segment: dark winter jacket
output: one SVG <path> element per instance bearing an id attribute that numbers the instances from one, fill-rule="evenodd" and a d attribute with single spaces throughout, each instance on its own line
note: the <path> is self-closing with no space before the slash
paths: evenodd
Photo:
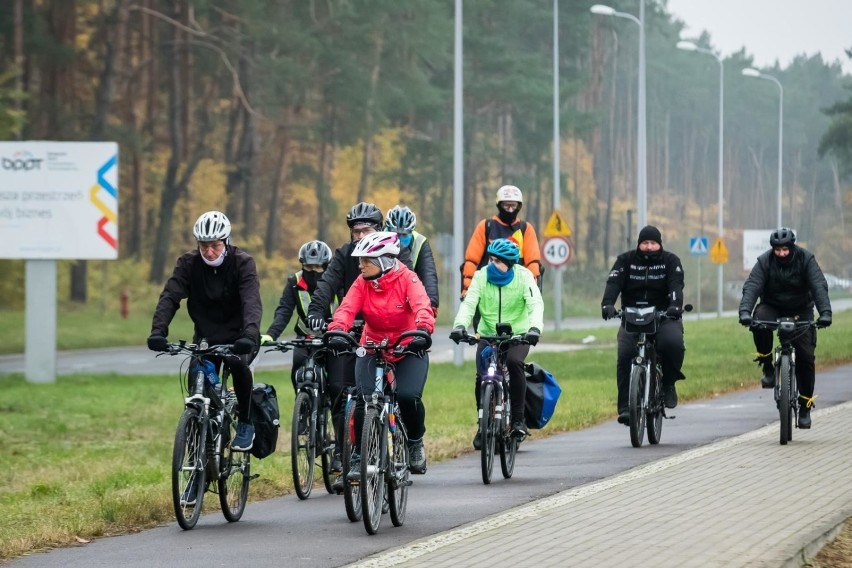
<path id="1" fill-rule="evenodd" d="M 792 316 L 811 309 L 815 306 L 819 315 L 831 315 L 832 311 L 829 299 L 827 282 L 813 254 L 805 249 L 796 246 L 791 248 L 790 257 L 785 263 L 778 260 L 771 249 L 760 255 L 743 287 L 743 294 L 739 311 L 751 313 L 758 300 L 777 309 L 781 316 Z"/>
<path id="2" fill-rule="evenodd" d="M 661 249 L 658 253 L 652 253 L 648 259 L 645 254 L 633 249 L 618 256 L 608 276 L 601 305 L 615 305 L 616 299 L 621 295 L 622 307 L 635 305 L 639 302 L 646 302 L 653 305 L 659 310 L 664 310 L 671 306 L 682 308 L 683 304 L 684 272 L 679 257 L 673 253 Z"/>
<path id="3" fill-rule="evenodd" d="M 259 337 L 259 328 L 262 316 L 262 306 L 256 266 L 252 256 L 237 247 L 228 245 L 227 254 L 221 266 L 211 267 L 205 264 L 198 249 L 186 253 L 178 258 L 173 273 L 166 283 L 160 297 L 153 317 L 151 335 L 168 336 L 169 326 L 183 299 L 187 299 L 187 311 L 194 324 L 194 342 L 204 338 L 211 344 L 222 344 L 231 343 L 242 337 L 248 337 L 257 342 Z"/>
<path id="4" fill-rule="evenodd" d="M 410 247 L 406 247 L 409 253 L 414 270 L 423 284 L 433 308 L 438 308 L 439 304 L 439 293 L 437 272 L 434 257 L 429 243 L 426 237 L 415 231 L 412 231 L 412 241 Z"/>
<path id="5" fill-rule="evenodd" d="M 306 322 L 308 310 L 312 297 L 309 285 L 304 276 L 304 272 L 300 270 L 289 277 L 285 284 L 278 306 L 275 311 L 273 321 L 266 333 L 274 339 L 278 338 L 287 326 L 295 312 L 297 319 L 294 329 L 297 336 L 303 337 L 311 334 Z M 329 306 L 324 316 L 326 319 L 331 317 L 331 310 Z"/>

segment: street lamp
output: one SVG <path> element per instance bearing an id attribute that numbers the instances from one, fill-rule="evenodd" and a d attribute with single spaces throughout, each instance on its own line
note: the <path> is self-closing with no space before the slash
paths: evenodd
<path id="1" fill-rule="evenodd" d="M 637 132 L 637 227 L 644 227 L 647 223 L 647 151 L 646 128 L 646 81 L 644 14 L 645 10 L 645 0 L 640 0 L 640 6 L 639 19 L 631 14 L 617 11 L 611 7 L 599 4 L 593 5 L 589 10 L 594 14 L 598 15 L 619 17 L 628 19 L 639 25 L 639 54 Z"/>
<path id="2" fill-rule="evenodd" d="M 714 57 L 719 64 L 720 70 L 719 93 L 719 133 L 718 156 L 718 199 L 717 230 L 719 238 L 723 238 L 724 229 L 723 218 L 724 199 L 723 194 L 723 139 L 724 135 L 723 122 L 724 96 L 724 71 L 722 57 L 711 50 L 701 47 L 690 41 L 681 41 L 676 44 L 678 49 L 703 53 Z M 723 269 L 724 265 L 720 262 L 717 273 L 717 316 L 721 318 L 723 306 Z"/>
<path id="3" fill-rule="evenodd" d="M 774 82 L 777 86 L 779 90 L 779 126 L 778 149 L 778 168 L 777 207 L 777 218 L 776 227 L 782 227 L 782 159 L 783 137 L 783 88 L 780 82 L 774 76 L 763 73 L 753 68 L 747 68 L 742 70 L 742 75 L 749 77 L 754 77 Z"/>

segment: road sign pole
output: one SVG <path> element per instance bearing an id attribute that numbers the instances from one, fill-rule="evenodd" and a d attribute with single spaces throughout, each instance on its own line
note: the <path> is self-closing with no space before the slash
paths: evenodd
<path id="1" fill-rule="evenodd" d="M 701 313 L 701 264 L 702 256 L 698 256 L 697 259 L 697 319 L 701 320 L 700 319 Z"/>

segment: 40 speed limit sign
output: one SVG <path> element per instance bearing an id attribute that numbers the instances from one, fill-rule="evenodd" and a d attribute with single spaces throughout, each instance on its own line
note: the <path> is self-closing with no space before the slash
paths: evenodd
<path id="1" fill-rule="evenodd" d="M 552 267 L 556 268 L 567 265 L 571 261 L 573 254 L 573 245 L 568 237 L 549 237 L 543 241 L 542 250 L 545 262 Z"/>

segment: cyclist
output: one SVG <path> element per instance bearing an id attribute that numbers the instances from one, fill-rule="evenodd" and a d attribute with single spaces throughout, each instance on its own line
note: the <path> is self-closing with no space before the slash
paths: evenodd
<path id="1" fill-rule="evenodd" d="M 739 323 L 749 327 L 754 319 L 773 321 L 780 317 L 795 317 L 802 320 L 813 320 L 814 306 L 819 314 L 817 325 L 828 328 L 832 322 L 832 312 L 826 280 L 813 253 L 796 245 L 796 237 L 793 229 L 782 227 L 771 232 L 769 241 L 772 248 L 759 256 L 743 287 L 743 294 L 739 309 Z M 810 328 L 793 342 L 796 352 L 796 377 L 800 393 L 798 421 L 798 427 L 806 429 L 811 427 L 810 411 L 814 403 L 816 331 Z M 753 338 L 757 353 L 756 361 L 764 368 L 760 384 L 765 388 L 775 387 L 774 367 L 772 360 L 773 335 L 771 331 L 752 328 Z"/>
<path id="2" fill-rule="evenodd" d="M 303 338 L 312 334 L 306 323 L 307 311 L 318 281 L 331 260 L 332 252 L 327 244 L 317 239 L 305 243 L 300 247 L 298 255 L 302 268 L 287 279 L 272 323 L 261 338 L 261 345 L 274 342 L 288 325 L 294 313 L 298 316 L 294 329 L 297 336 Z M 309 356 L 306 348 L 294 348 L 293 353 L 291 379 L 295 390 L 297 373 Z M 330 318 L 331 312 L 330 306 L 324 315 Z"/>
<path id="3" fill-rule="evenodd" d="M 520 252 L 519 264 L 529 269 L 540 286 L 540 278 L 542 271 L 540 250 L 536 232 L 531 224 L 517 217 L 523 205 L 523 196 L 521 190 L 513 185 L 504 185 L 497 190 L 496 197 L 497 214 L 491 218 L 481 220 L 474 229 L 466 249 L 464 262 L 462 266 L 462 287 L 461 296 L 465 296 L 475 272 L 489 264 L 488 244 L 497 238 L 511 238 L 518 244 Z"/>
<path id="4" fill-rule="evenodd" d="M 437 316 L 439 300 L 439 291 L 437 271 L 430 244 L 425 236 L 415 230 L 416 224 L 416 217 L 409 207 L 396 205 L 386 215 L 384 230 L 396 232 L 399 236 L 401 247 L 407 249 L 413 269 L 420 279 L 424 286 L 430 299 L 434 314 Z"/>
<path id="5" fill-rule="evenodd" d="M 230 243 L 231 225 L 224 213 L 209 210 L 198 218 L 192 230 L 198 247 L 178 257 L 173 273 L 164 286 L 153 316 L 151 333 L 147 341 L 149 349 L 156 351 L 166 351 L 169 326 L 183 299 L 187 299 L 187 311 L 194 324 L 194 343 L 204 338 L 211 344 L 233 344 L 233 352 L 237 355 L 223 360 L 219 357 L 210 357 L 218 368 L 223 363 L 230 368 L 238 404 L 238 419 L 237 432 L 231 447 L 238 451 L 248 451 L 253 447 L 254 431 L 250 415 L 253 375 L 248 365 L 257 353 L 260 321 L 262 317 L 262 306 L 256 266 L 252 256 Z"/>
<path id="6" fill-rule="evenodd" d="M 661 321 L 656 333 L 656 347 L 662 363 L 664 398 L 666 408 L 675 408 L 678 402 L 675 382 L 685 378 L 681 371 L 685 351 L 681 318 L 683 303 L 684 273 L 680 259 L 676 254 L 663 250 L 661 233 L 657 227 L 649 225 L 640 230 L 636 249 L 627 251 L 618 256 L 608 276 L 601 304 L 602 316 L 605 321 L 616 316 L 615 302 L 620 293 L 622 307 L 646 304 L 655 306 L 657 310 L 665 310 L 667 317 Z M 622 324 L 618 332 L 617 379 L 617 407 L 619 423 L 629 425 L 628 395 L 631 360 L 637 353 L 637 334 L 627 332 Z"/>
<path id="7" fill-rule="evenodd" d="M 497 322 L 511 324 L 513 334 L 524 334 L 525 343 L 514 345 L 508 349 L 507 365 L 510 377 L 511 417 L 513 432 L 522 438 L 529 434 L 524 421 L 524 407 L 526 392 L 526 382 L 524 362 L 530 348 L 538 343 L 543 325 L 543 303 L 541 294 L 531 271 L 520 265 L 520 251 L 518 245 L 510 239 L 500 238 L 491 242 L 487 248 L 489 263 L 474 274 L 470 286 L 455 318 L 450 338 L 457 343 L 463 338 L 477 308 L 482 316 L 477 331 L 485 335 L 495 335 Z M 478 364 L 475 391 L 477 410 L 480 404 L 481 376 Z M 481 433 L 478 429 L 473 441 L 474 449 L 480 449 Z M 477 362 L 486 343 L 477 344 L 476 358 Z"/>
<path id="8" fill-rule="evenodd" d="M 365 323 L 361 341 L 362 345 L 369 341 L 379 343 L 387 338 L 388 344 L 394 344 L 402 333 L 416 328 L 432 334 L 435 321 L 428 295 L 417 275 L 395 258 L 401 251 L 398 235 L 394 232 L 376 232 L 361 239 L 351 253 L 358 260 L 361 274 L 352 285 L 334 315 L 328 330 L 347 331 L 360 313 Z M 398 357 L 387 355 L 388 359 L 396 363 L 396 391 L 403 422 L 406 426 L 409 438 L 409 465 L 412 473 L 421 474 L 426 472 L 426 457 L 423 442 L 425 430 L 425 407 L 422 400 L 429 364 L 428 356 L 424 351 L 421 355 Z M 367 355 L 356 359 L 355 370 L 358 392 L 366 396 L 374 391 L 375 371 L 375 356 Z M 407 343 L 411 351 L 423 351 L 427 340 L 423 338 L 414 337 Z M 356 423 L 363 423 L 364 398 L 358 397 L 356 404 Z M 360 459 L 352 458 L 349 478 L 356 478 L 360 471 Z M 341 338 L 332 338 L 329 343 L 330 347 L 348 348 L 349 344 Z"/>

